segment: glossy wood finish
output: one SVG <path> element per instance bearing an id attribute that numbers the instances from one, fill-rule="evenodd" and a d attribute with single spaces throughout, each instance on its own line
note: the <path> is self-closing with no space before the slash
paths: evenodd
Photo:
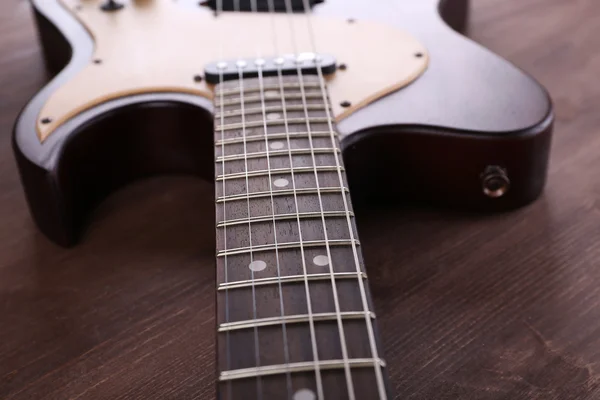
<path id="1" fill-rule="evenodd" d="M 481 0 L 474 2 L 470 30 L 472 37 L 531 72 L 547 86 L 557 102 L 557 126 L 548 186 L 544 196 L 530 207 L 504 215 L 482 216 L 396 205 L 383 210 L 363 207 L 356 210 L 377 307 L 381 309 L 384 344 L 389 354 L 392 383 L 397 399 L 597 399 L 598 393 L 600 275 L 598 239 L 600 225 L 598 180 L 600 141 L 597 134 L 600 89 L 594 84 L 598 70 L 600 5 L 595 1 Z M 47 79 L 27 3 L 13 1 L 0 17 L 0 145 L 1 224 L 0 229 L 0 397 L 13 400 L 36 399 L 214 398 L 214 233 L 205 222 L 213 217 L 213 186 L 196 179 L 160 178 L 143 182 L 112 196 L 96 213 L 94 222 L 81 246 L 67 251 L 50 244 L 31 222 L 12 156 L 9 134 L 17 112 Z"/>
<path id="2" fill-rule="evenodd" d="M 530 203 L 540 195 L 545 185 L 553 122 L 551 102 L 544 88 L 518 68 L 455 32 L 443 22 L 443 17 L 459 28 L 466 18 L 466 0 L 393 0 L 374 9 L 362 0 L 332 0 L 315 8 L 315 14 L 326 16 L 356 15 L 394 25 L 407 30 L 426 43 L 428 51 L 436 60 L 418 81 L 361 109 L 338 124 L 348 170 L 350 182 L 354 198 L 397 200 L 410 198 L 440 205 L 492 211 L 512 209 Z M 92 40 L 82 26 L 56 2 L 32 1 L 38 18 L 42 42 L 50 55 L 59 43 L 57 55 L 65 55 L 63 42 L 67 40 L 74 48 L 72 57 L 64 69 L 30 101 L 18 118 L 14 130 L 14 148 L 33 217 L 46 235 L 61 245 L 70 246 L 78 241 L 95 206 L 114 190 L 132 181 L 158 173 L 191 173 L 202 176 L 210 175 L 203 162 L 210 157 L 209 135 L 212 119 L 207 115 L 211 107 L 205 98 L 182 94 L 148 94 L 117 99 L 81 113 L 61 126 L 42 145 L 34 132 L 39 113 L 49 95 L 89 63 L 93 49 Z M 492 164 L 507 170 L 512 188 L 503 198 L 491 200 L 483 194 L 481 184 L 484 172 Z M 182 1 L 181 6 L 198 7 L 195 2 Z M 190 135 L 187 126 L 193 126 L 199 135 Z M 59 25 L 64 38 L 51 24 Z M 391 173 L 395 185 L 387 185 Z M 136 155 L 128 161 L 127 154 Z"/>

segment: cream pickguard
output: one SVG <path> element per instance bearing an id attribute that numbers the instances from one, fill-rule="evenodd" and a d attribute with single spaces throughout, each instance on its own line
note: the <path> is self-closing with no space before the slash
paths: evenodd
<path id="1" fill-rule="evenodd" d="M 62 123 L 81 112 L 108 100 L 139 93 L 172 92 L 190 93 L 209 98 L 213 96 L 211 85 L 194 80 L 195 75 L 201 75 L 206 64 L 219 60 L 311 52 L 330 54 L 349 67 L 327 78 L 334 115 L 338 121 L 371 102 L 407 85 L 419 77 L 427 67 L 429 59 L 425 47 L 410 35 L 393 27 L 364 20 L 355 21 L 303 15 L 234 13 L 225 13 L 217 17 L 204 7 L 184 7 L 172 0 L 131 1 L 128 6 L 117 12 L 102 12 L 99 0 L 61 0 L 63 5 L 76 16 L 92 36 L 95 44 L 94 55 L 87 66 L 50 96 L 41 111 L 37 124 L 38 137 L 42 142 Z M 350 102 L 350 107 L 342 107 L 341 102 Z"/>

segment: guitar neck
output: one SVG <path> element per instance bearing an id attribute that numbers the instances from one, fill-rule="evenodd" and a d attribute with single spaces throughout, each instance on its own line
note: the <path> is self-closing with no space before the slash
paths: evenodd
<path id="1" fill-rule="evenodd" d="M 224 82 L 215 87 L 215 152 L 216 170 L 218 359 L 220 399 L 279 399 L 284 392 L 289 399 L 388 399 L 386 371 L 376 327 L 376 323 L 339 144 L 324 84 L 315 76 L 287 76 Z"/>

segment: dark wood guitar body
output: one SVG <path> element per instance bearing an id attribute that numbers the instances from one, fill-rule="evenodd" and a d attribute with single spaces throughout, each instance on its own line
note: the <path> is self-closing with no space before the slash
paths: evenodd
<path id="1" fill-rule="evenodd" d="M 411 85 L 368 106 L 342 121 L 339 126 L 353 198 L 402 202 L 414 200 L 445 206 L 457 206 L 472 210 L 497 211 L 523 206 L 537 198 L 545 185 L 553 122 L 551 101 L 543 88 L 524 72 L 457 33 L 467 26 L 468 0 L 441 0 L 438 10 L 424 10 L 421 1 L 398 1 L 398 10 L 392 12 L 384 1 L 376 6 L 366 1 L 329 0 L 313 9 L 316 14 L 376 19 L 395 24 L 414 35 L 427 46 L 432 58 L 428 70 Z M 23 110 L 14 127 L 14 148 L 32 214 L 40 228 L 50 239 L 66 247 L 76 243 L 93 208 L 110 193 L 134 180 L 163 173 L 193 174 L 213 181 L 212 104 L 208 100 L 185 94 L 143 94 L 110 101 L 76 116 L 63 125 L 42 144 L 34 133 L 36 118 L 48 95 L 90 61 L 94 41 L 75 19 L 56 3 L 31 0 L 49 71 L 57 75 Z M 510 178 L 510 188 L 504 196 L 493 198 L 484 194 L 481 181 L 488 166 L 500 166 Z"/>

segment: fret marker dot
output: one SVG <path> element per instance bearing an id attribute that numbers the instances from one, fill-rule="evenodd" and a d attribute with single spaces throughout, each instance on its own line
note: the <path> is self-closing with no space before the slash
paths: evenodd
<path id="1" fill-rule="evenodd" d="M 275 186 L 280 188 L 285 187 L 289 185 L 289 181 L 285 179 L 281 178 L 274 181 L 273 183 Z"/>
<path id="2" fill-rule="evenodd" d="M 308 389 L 301 389 L 294 393 L 293 400 L 315 400 L 316 396 L 314 392 Z"/>
<path id="3" fill-rule="evenodd" d="M 270 148 L 273 150 L 279 150 L 284 148 L 284 144 L 283 142 L 275 141 L 270 143 Z"/>
<path id="4" fill-rule="evenodd" d="M 259 272 L 264 270 L 265 268 L 266 270 L 267 265 L 264 261 L 258 260 L 254 261 L 249 264 L 249 269 L 255 272 Z"/>
<path id="5" fill-rule="evenodd" d="M 314 257 L 313 261 L 315 265 L 320 266 L 325 266 L 329 265 L 329 259 L 327 256 L 323 255 L 319 255 L 315 257 Z"/>
<path id="6" fill-rule="evenodd" d="M 268 120 L 277 120 L 281 118 L 281 115 L 278 113 L 270 113 L 266 115 L 266 116 Z"/>

